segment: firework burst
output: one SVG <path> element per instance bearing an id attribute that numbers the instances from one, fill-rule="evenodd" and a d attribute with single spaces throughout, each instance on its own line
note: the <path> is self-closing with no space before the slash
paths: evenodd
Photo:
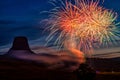
<path id="1" fill-rule="evenodd" d="M 99 0 L 94 1 L 92 0 L 76 0 L 75 5 L 76 5 L 75 7 L 79 10 L 81 15 L 84 16 L 84 22 L 82 24 L 84 25 L 80 25 L 77 30 L 77 35 L 79 39 L 78 42 L 79 40 L 79 49 L 84 48 L 85 51 L 89 50 L 90 52 L 94 46 L 94 42 L 97 41 L 99 46 L 103 43 L 109 44 L 107 43 L 111 41 L 111 40 L 114 41 L 113 39 L 117 39 L 115 38 L 119 36 L 116 34 L 118 31 L 116 26 L 119 24 L 114 22 L 117 18 L 117 14 L 115 13 L 111 10 L 106 9 L 100 6 L 99 5 Z"/>
<path id="2" fill-rule="evenodd" d="M 106 9 L 100 6 L 99 5 L 99 0 L 93 1 L 95 0 L 75 0 L 74 3 L 74 4 L 71 2 L 66 0 L 65 2 L 63 1 L 59 1 L 61 2 L 61 6 L 60 7 L 56 7 L 52 10 L 50 12 L 50 18 L 43 21 L 47 22 L 47 25 L 50 25 L 49 30 L 51 30 L 50 36 L 47 38 L 49 38 L 55 34 L 56 32 L 60 31 L 60 34 L 56 40 L 56 42 L 54 43 L 60 44 L 60 45 L 65 47 L 68 48 L 70 47 L 80 49 L 84 51 L 84 52 L 91 53 L 92 50 L 94 46 L 94 42 L 96 41 L 100 45 L 106 41 L 106 43 L 107 43 L 117 37 L 117 31 L 116 26 L 119 24 L 114 22 L 117 18 L 117 14 L 115 13 L 111 10 Z M 53 1 L 54 5 L 56 4 L 56 1 Z"/>

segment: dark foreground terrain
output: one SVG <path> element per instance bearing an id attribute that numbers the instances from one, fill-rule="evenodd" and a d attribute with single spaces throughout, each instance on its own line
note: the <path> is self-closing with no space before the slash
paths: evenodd
<path id="1" fill-rule="evenodd" d="M 47 69 L 47 65 L 41 63 L 37 63 L 32 61 L 25 61 L 11 58 L 0 56 L 0 80 L 77 80 L 77 78 L 75 74 L 71 72 L 65 71 L 59 70 L 61 69 L 53 70 L 49 70 Z M 119 71 L 118 73 L 114 72 L 111 73 L 111 71 L 109 72 L 105 72 L 101 71 L 103 72 L 99 71 L 101 72 L 97 72 L 96 80 L 120 80 L 120 75 Z M 99 65 L 101 68 L 100 64 Z"/>

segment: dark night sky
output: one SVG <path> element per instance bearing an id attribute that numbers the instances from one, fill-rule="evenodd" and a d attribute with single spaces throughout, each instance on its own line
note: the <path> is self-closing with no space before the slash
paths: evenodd
<path id="1" fill-rule="evenodd" d="M 0 48 L 2 52 L 2 49 L 9 47 L 9 46 L 12 42 L 14 37 L 17 36 L 25 36 L 29 39 L 31 46 L 36 44 L 41 45 L 43 45 L 45 42 L 45 36 L 46 35 L 42 34 L 43 29 L 41 29 L 41 27 L 43 28 L 45 27 L 39 24 L 42 19 L 47 17 L 46 15 L 40 14 L 40 12 L 45 11 L 52 9 L 53 6 L 47 2 L 49 1 L 47 0 L 0 0 Z M 112 9 L 114 11 L 118 13 L 118 20 L 120 20 L 120 0 L 105 0 L 103 6 L 108 9 Z"/>

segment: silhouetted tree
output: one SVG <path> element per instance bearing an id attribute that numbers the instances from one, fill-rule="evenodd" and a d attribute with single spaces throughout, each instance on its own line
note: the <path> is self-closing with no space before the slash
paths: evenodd
<path id="1" fill-rule="evenodd" d="M 92 67 L 85 63 L 81 64 L 80 64 L 79 68 L 73 72 L 77 75 L 78 80 L 95 80 L 96 74 L 96 72 Z"/>

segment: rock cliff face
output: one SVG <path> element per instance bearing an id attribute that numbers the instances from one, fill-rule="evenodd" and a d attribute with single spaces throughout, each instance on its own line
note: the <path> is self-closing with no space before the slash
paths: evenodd
<path id="1" fill-rule="evenodd" d="M 15 39 L 14 39 L 12 47 L 10 49 L 7 53 L 7 55 L 11 55 L 22 51 L 23 52 L 30 53 L 28 54 L 33 53 L 29 47 L 28 41 L 26 37 L 15 37 Z"/>
<path id="2" fill-rule="evenodd" d="M 16 37 L 13 42 L 13 44 L 11 50 L 30 50 L 28 43 L 28 41 L 26 37 Z"/>

